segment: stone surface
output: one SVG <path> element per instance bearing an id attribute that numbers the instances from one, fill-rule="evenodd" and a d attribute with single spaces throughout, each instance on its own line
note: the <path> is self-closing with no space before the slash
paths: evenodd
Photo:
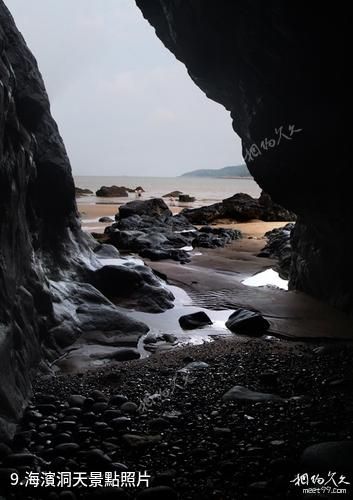
<path id="1" fill-rule="evenodd" d="M 119 217 L 124 218 L 129 217 L 135 215 L 145 215 L 153 217 L 158 216 L 168 216 L 172 215 L 172 214 L 165 202 L 159 198 L 156 198 L 148 200 L 137 200 L 129 202 L 119 208 Z"/>
<path id="2" fill-rule="evenodd" d="M 124 187 L 117 186 L 113 185 L 114 186 L 103 186 L 99 189 L 95 193 L 97 197 L 128 197 L 128 192 L 126 188 Z"/>
<path id="3" fill-rule="evenodd" d="M 235 333 L 240 334 L 255 336 L 259 336 L 265 333 L 269 329 L 270 325 L 269 323 L 260 313 L 253 311 L 245 309 L 238 309 L 233 312 L 225 323 L 228 329 Z"/>
<path id="4" fill-rule="evenodd" d="M 186 330 L 194 329 L 209 325 L 212 325 L 212 322 L 206 313 L 202 311 L 194 313 L 187 315 L 181 316 L 179 319 L 179 323 L 181 327 L 182 328 Z"/>
<path id="5" fill-rule="evenodd" d="M 22 412 L 26 399 L 30 394 L 30 380 L 39 361 L 41 352 L 40 345 L 48 330 L 54 324 L 53 306 L 47 278 L 59 275 L 61 270 L 76 272 L 80 262 L 79 253 L 89 253 L 85 236 L 81 233 L 75 201 L 75 189 L 69 161 L 56 124 L 51 115 L 49 101 L 37 63 L 25 43 L 4 3 L 0 2 L 0 232 L 0 437 L 14 432 L 14 424 Z"/>
<path id="6" fill-rule="evenodd" d="M 174 296 L 163 284 L 161 279 L 157 277 L 149 267 L 142 265 L 132 265 L 107 265 L 95 271 L 92 279 L 95 286 L 113 300 L 124 306 L 147 312 L 162 312 L 173 307 Z"/>
<path id="7" fill-rule="evenodd" d="M 266 233 L 265 236 L 267 239 L 267 244 L 257 256 L 263 257 L 276 258 L 278 262 L 276 269 L 282 279 L 288 279 L 289 277 L 292 258 L 292 254 L 291 235 L 294 229 L 294 223 L 290 223 L 281 228 L 276 228 Z"/>

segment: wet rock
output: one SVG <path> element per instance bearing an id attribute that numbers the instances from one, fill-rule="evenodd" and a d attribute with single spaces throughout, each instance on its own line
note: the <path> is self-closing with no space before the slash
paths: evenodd
<path id="1" fill-rule="evenodd" d="M 210 248 L 224 247 L 227 244 L 234 240 L 242 238 L 241 232 L 237 230 L 228 229 L 220 228 L 211 228 L 210 226 L 201 227 L 192 242 L 193 247 Z"/>
<path id="2" fill-rule="evenodd" d="M 99 222 L 104 223 L 112 223 L 114 222 L 114 218 L 113 220 L 112 218 L 107 216 L 103 216 L 98 219 Z"/>
<path id="3" fill-rule="evenodd" d="M 162 196 L 164 198 L 177 198 L 181 195 L 184 194 L 180 191 L 177 190 L 173 191 Z"/>
<path id="4" fill-rule="evenodd" d="M 181 213 L 190 223 L 200 225 L 207 224 L 212 222 L 218 219 L 225 217 L 225 212 L 224 207 L 222 202 L 220 202 L 215 204 L 208 206 L 198 208 L 188 209 L 183 209 Z"/>
<path id="5" fill-rule="evenodd" d="M 116 247 L 112 245 L 108 244 L 99 244 L 94 250 L 95 253 L 99 259 L 111 259 L 120 258 L 120 254 Z"/>
<path id="6" fill-rule="evenodd" d="M 232 388 L 223 395 L 222 400 L 225 401 L 231 401 L 244 400 L 257 402 L 276 401 L 280 401 L 284 400 L 279 396 L 274 394 L 269 393 L 265 393 L 253 391 L 243 386 L 237 385 Z"/>
<path id="7" fill-rule="evenodd" d="M 329 470 L 334 470 L 338 472 L 347 472 L 353 470 L 353 441 L 332 441 L 330 442 L 323 442 L 312 445 L 306 448 L 302 454 L 300 461 L 302 466 L 303 467 L 311 471 L 322 471 L 326 472 Z"/>
<path id="8" fill-rule="evenodd" d="M 76 311 L 79 317 L 81 329 L 87 331 L 116 331 L 122 333 L 128 333 L 133 332 L 140 335 L 147 333 L 149 329 L 147 325 L 139 321 L 134 320 L 126 315 L 121 313 L 115 308 L 109 305 L 94 305 L 87 304 L 78 307 Z"/>
<path id="9" fill-rule="evenodd" d="M 260 313 L 253 311 L 245 309 L 238 309 L 233 313 L 231 314 L 226 323 L 225 323 L 228 329 L 235 333 L 240 334 L 255 336 L 260 336 L 269 329 L 270 325 L 269 323 Z"/>
<path id="10" fill-rule="evenodd" d="M 172 214 L 165 202 L 159 198 L 156 198 L 148 200 L 137 200 L 129 202 L 119 208 L 119 214 L 120 218 L 124 218 L 129 217 L 133 215 L 145 215 L 154 217 L 155 216 L 171 216 Z"/>
<path id="11" fill-rule="evenodd" d="M 209 317 L 208 316 L 204 311 L 200 311 L 200 312 L 193 313 L 188 315 L 184 315 L 179 318 L 179 323 L 182 329 L 189 330 L 199 328 L 213 324 Z"/>
<path id="12" fill-rule="evenodd" d="M 121 187 L 113 185 L 114 186 L 103 186 L 99 189 L 96 192 L 96 196 L 99 197 L 128 197 L 128 193 L 125 187 Z"/>
<path id="13" fill-rule="evenodd" d="M 196 198 L 191 196 L 187 194 L 180 194 L 179 197 L 179 202 L 193 202 L 197 199 Z"/>
<path id="14" fill-rule="evenodd" d="M 107 265 L 95 271 L 92 279 L 96 287 L 106 295 L 112 298 L 119 298 L 119 304 L 128 307 L 133 307 L 139 310 L 147 312 L 162 312 L 173 307 L 174 296 L 162 283 L 160 279 L 153 273 L 151 269 L 143 265 L 123 265 L 115 266 Z"/>

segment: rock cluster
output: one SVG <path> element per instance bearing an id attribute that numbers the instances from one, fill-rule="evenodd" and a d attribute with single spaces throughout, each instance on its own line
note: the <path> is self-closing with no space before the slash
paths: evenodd
<path id="1" fill-rule="evenodd" d="M 141 257 L 153 260 L 171 259 L 186 263 L 190 258 L 189 251 L 197 247 L 211 248 L 222 247 L 241 236 L 240 231 L 218 228 L 204 227 L 198 230 L 181 214 L 173 216 L 168 207 L 162 199 L 150 199 L 133 201 L 121 206 L 116 217 L 116 222 L 105 229 L 108 243 L 113 245 L 121 251 L 138 253 Z"/>
<path id="2" fill-rule="evenodd" d="M 289 211 L 277 204 L 273 203 L 269 195 L 262 192 L 261 196 L 257 199 L 243 193 L 238 193 L 233 196 L 222 201 L 209 206 L 191 209 L 184 209 L 182 213 L 192 224 L 208 224 L 222 218 L 227 218 L 239 222 L 245 222 L 254 219 L 258 219 L 266 221 L 293 221 L 297 218 L 294 213 Z"/>

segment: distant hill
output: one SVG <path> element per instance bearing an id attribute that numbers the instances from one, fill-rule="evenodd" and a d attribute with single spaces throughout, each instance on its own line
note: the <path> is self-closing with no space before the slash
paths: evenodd
<path id="1" fill-rule="evenodd" d="M 240 165 L 224 167 L 220 169 L 200 169 L 189 172 L 182 174 L 182 177 L 204 177 L 221 178 L 244 177 L 252 177 L 248 169 L 245 164 Z"/>

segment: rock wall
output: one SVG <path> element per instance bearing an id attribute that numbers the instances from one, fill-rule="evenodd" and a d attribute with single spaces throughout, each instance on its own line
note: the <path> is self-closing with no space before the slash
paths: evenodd
<path id="1" fill-rule="evenodd" d="M 244 157 L 249 169 L 257 181 L 273 200 L 298 214 L 298 219 L 292 242 L 294 253 L 289 286 L 307 291 L 347 311 L 353 311 L 352 266 L 350 259 L 352 239 L 350 228 L 351 188 L 349 181 L 350 159 L 351 125 L 348 121 L 352 108 L 350 73 L 347 69 L 350 31 L 352 16 L 347 9 L 332 8 L 329 4 L 318 5 L 300 1 L 294 2 L 250 0 L 135 0 L 147 20 L 153 25 L 159 38 L 186 66 L 190 76 L 208 97 L 224 105 L 231 113 L 234 129 L 242 140 Z"/>
<path id="2" fill-rule="evenodd" d="M 48 279 L 63 273 L 78 273 L 80 264 L 80 254 L 90 253 L 80 229 L 74 197 L 74 185 L 69 161 L 55 122 L 51 116 L 49 103 L 41 75 L 35 60 L 25 43 L 4 3 L 0 0 L 0 436 L 10 434 L 30 392 L 30 380 L 41 354 L 41 341 L 55 321 L 52 300 L 49 292 Z"/>

